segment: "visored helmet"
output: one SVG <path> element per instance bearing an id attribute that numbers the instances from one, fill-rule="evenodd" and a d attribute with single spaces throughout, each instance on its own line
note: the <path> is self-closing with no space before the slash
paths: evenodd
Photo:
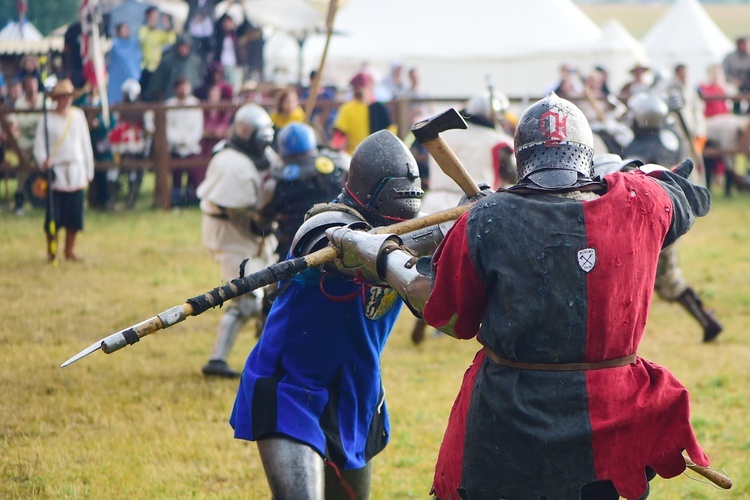
<path id="1" fill-rule="evenodd" d="M 317 149 L 317 139 L 313 128 L 307 124 L 294 122 L 287 125 L 279 132 L 278 139 L 279 154 L 283 157 L 287 157 L 306 153 Z"/>
<path id="2" fill-rule="evenodd" d="M 389 223 L 413 218 L 417 216 L 421 207 L 421 200 L 424 195 L 415 158 L 400 139 L 387 130 L 382 130 L 371 135 L 359 144 L 352 155 L 345 192 L 372 225 L 382 225 L 382 221 L 370 220 L 367 216 L 380 216 Z"/>
<path id="3" fill-rule="evenodd" d="M 563 189 L 576 186 L 583 182 L 590 182 L 593 175 L 593 135 L 587 120 L 579 108 L 570 102 L 557 96 L 554 92 L 550 92 L 547 96 L 534 104 L 525 111 L 519 120 L 514 139 L 519 182 L 525 182 L 545 190 Z"/>
<path id="4" fill-rule="evenodd" d="M 628 105 L 634 121 L 634 125 L 641 129 L 657 129 L 661 128 L 665 125 L 669 110 L 667 103 L 661 98 L 651 93 L 643 92 L 634 95 L 628 101 Z"/>
<path id="5" fill-rule="evenodd" d="M 271 144 L 274 136 L 273 123 L 267 112 L 260 105 L 252 104 L 246 104 L 239 108 L 234 117 L 233 131 L 233 135 L 232 139 L 236 144 L 249 152 L 255 153 L 263 151 L 265 147 Z"/>
<path id="6" fill-rule="evenodd" d="M 123 98 L 126 102 L 136 102 L 139 98 L 141 94 L 141 88 L 140 84 L 137 80 L 133 78 L 129 78 L 124 81 L 121 86 L 121 91 Z"/>

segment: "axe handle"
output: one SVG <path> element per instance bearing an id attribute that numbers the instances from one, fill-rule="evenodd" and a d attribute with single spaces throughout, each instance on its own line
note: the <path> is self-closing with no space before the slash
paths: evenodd
<path id="1" fill-rule="evenodd" d="M 717 486 L 723 489 L 730 489 L 733 485 L 731 478 L 715 470 L 700 466 L 696 464 L 689 458 L 683 455 L 687 468 L 699 474 L 713 483 Z"/>
<path id="2" fill-rule="evenodd" d="M 444 140 L 440 136 L 422 143 L 435 160 L 444 173 L 450 177 L 462 190 L 469 198 L 479 195 L 480 191 L 476 183 L 472 178 L 453 151 Z"/>

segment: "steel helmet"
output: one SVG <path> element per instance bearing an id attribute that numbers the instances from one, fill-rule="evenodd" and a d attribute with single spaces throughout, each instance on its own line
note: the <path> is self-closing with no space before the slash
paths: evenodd
<path id="1" fill-rule="evenodd" d="M 505 112 L 509 107 L 509 100 L 502 92 L 493 91 L 492 101 L 490 98 L 489 92 L 485 92 L 477 94 L 471 97 L 467 103 L 464 112 L 470 116 L 475 115 L 488 120 L 492 120 L 494 111 L 494 117 L 499 120 L 502 119 Z M 492 107 L 490 107 L 490 100 L 492 103 Z"/>
<path id="2" fill-rule="evenodd" d="M 287 157 L 301 154 L 313 151 L 317 148 L 317 142 L 315 133 L 312 127 L 304 123 L 293 122 L 282 128 L 278 135 L 278 140 L 279 154 L 283 157 Z"/>
<path id="3" fill-rule="evenodd" d="M 389 223 L 416 217 L 421 207 L 421 199 L 424 195 L 415 158 L 400 139 L 387 130 L 382 130 L 369 136 L 357 146 L 352 156 L 345 192 L 355 203 L 357 208 L 362 210 L 365 217 L 379 215 Z M 372 225 L 383 225 L 376 221 L 368 220 Z"/>
<path id="4" fill-rule="evenodd" d="M 635 126 L 641 129 L 657 129 L 661 128 L 665 125 L 669 110 L 667 103 L 661 98 L 652 93 L 643 92 L 634 95 L 628 101 L 628 106 L 632 115 Z"/>
<path id="5" fill-rule="evenodd" d="M 534 104 L 525 111 L 520 118 L 516 129 L 514 141 L 519 182 L 525 181 L 545 190 L 563 189 L 579 185 L 579 180 L 590 182 L 593 175 L 593 134 L 589 124 L 581 110 L 572 103 L 550 92 L 547 96 Z"/>
<path id="6" fill-rule="evenodd" d="M 133 78 L 129 78 L 124 81 L 121 86 L 121 91 L 123 98 L 126 102 L 135 102 L 139 99 L 141 92 L 141 88 L 140 84 L 137 80 Z"/>
<path id="7" fill-rule="evenodd" d="M 250 152 L 259 152 L 263 151 L 265 147 L 271 144 L 274 136 L 273 123 L 270 117 L 264 108 L 256 104 L 246 104 L 239 108 L 235 115 L 234 120 L 232 137 L 233 141 L 243 148 Z"/>

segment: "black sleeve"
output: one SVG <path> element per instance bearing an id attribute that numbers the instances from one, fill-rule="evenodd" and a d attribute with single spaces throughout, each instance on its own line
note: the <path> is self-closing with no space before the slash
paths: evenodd
<path id="1" fill-rule="evenodd" d="M 688 159 L 683 162 L 673 171 L 659 171 L 659 175 L 656 177 L 671 199 L 673 208 L 673 214 L 672 223 L 666 235 L 663 248 L 668 247 L 689 230 L 695 222 L 695 218 L 707 215 L 710 209 L 711 201 L 711 194 L 707 188 L 694 184 L 686 179 L 693 168 L 693 162 Z"/>

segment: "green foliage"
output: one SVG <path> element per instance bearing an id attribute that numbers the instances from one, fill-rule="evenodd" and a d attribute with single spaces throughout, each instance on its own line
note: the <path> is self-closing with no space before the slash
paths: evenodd
<path id="1" fill-rule="evenodd" d="M 235 397 L 237 381 L 205 379 L 200 372 L 213 343 L 220 311 L 209 311 L 108 356 L 99 351 L 65 369 L 58 368 L 64 360 L 104 336 L 152 316 L 218 284 L 218 268 L 201 247 L 200 215 L 196 208 L 173 212 L 146 210 L 146 196 L 136 211 L 108 213 L 87 212 L 86 230 L 80 237 L 81 264 L 62 261 L 57 269 L 46 264 L 41 210 L 31 210 L 24 219 L 0 211 L 0 286 L 4 313 L 0 326 L 0 498 L 269 498 L 255 444 L 235 440 L 227 422 Z M 715 344 L 702 345 L 700 327 L 678 305 L 655 300 L 639 354 L 671 369 L 692 394 L 692 417 L 697 435 L 715 465 L 728 471 L 737 484 L 728 494 L 683 477 L 652 482 L 652 498 L 741 498 L 750 496 L 746 478 L 750 476 L 748 413 L 750 409 L 750 340 L 745 333 L 750 315 L 750 268 L 746 246 L 735 243 L 749 239 L 750 202 L 745 194 L 728 200 L 718 195 L 712 214 L 698 223 L 679 245 L 683 272 L 700 293 L 712 292 L 709 303 L 727 327 Z M 464 373 L 478 347 L 476 342 L 430 337 L 419 347 L 409 341 L 412 318 L 404 312 L 383 356 L 383 377 L 392 419 L 392 443 L 376 458 L 373 498 L 425 498 L 430 488 L 434 462 L 450 409 Z M 252 325 L 242 331 L 229 363 L 239 368 L 255 342 Z"/>

